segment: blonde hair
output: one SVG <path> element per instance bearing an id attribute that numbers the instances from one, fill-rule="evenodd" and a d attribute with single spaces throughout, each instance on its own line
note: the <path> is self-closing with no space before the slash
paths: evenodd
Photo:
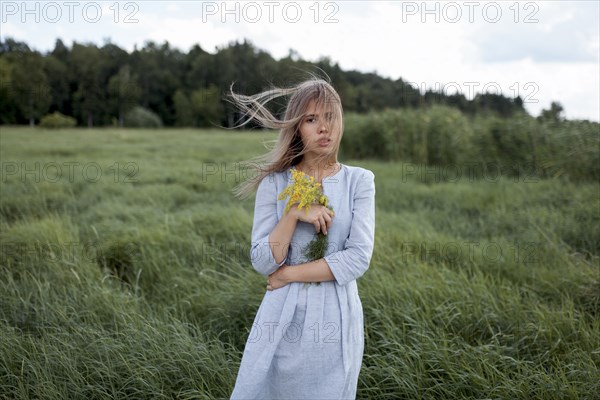
<path id="1" fill-rule="evenodd" d="M 288 168 L 299 163 L 302 159 L 307 150 L 301 139 L 299 128 L 306 114 L 310 102 L 314 101 L 317 110 L 323 110 L 323 118 L 326 112 L 330 112 L 331 117 L 327 120 L 329 131 L 334 142 L 330 152 L 317 157 L 317 166 L 322 162 L 329 163 L 336 163 L 339 147 L 343 134 L 343 110 L 339 95 L 330 83 L 310 73 L 310 78 L 303 81 L 291 87 L 284 88 L 272 86 L 269 90 L 249 96 L 234 93 L 231 84 L 227 100 L 243 111 L 243 116 L 250 116 L 245 122 L 232 128 L 244 126 L 253 119 L 267 129 L 279 129 L 279 134 L 274 147 L 267 153 L 242 162 L 243 167 L 256 172 L 253 177 L 242 182 L 233 189 L 234 196 L 244 199 L 257 190 L 261 180 L 271 173 L 284 171 Z M 285 109 L 284 117 L 281 121 L 267 109 L 266 103 L 281 96 L 290 96 Z"/>

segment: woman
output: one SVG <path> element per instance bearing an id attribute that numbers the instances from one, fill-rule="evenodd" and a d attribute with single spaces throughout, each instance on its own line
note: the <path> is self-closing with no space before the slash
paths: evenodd
<path id="1" fill-rule="evenodd" d="M 356 281 L 368 269 L 374 246 L 375 216 L 375 193 L 374 174 L 368 169 L 341 164 L 336 160 L 343 133 L 342 107 L 339 96 L 331 85 L 323 80 L 313 77 L 289 89 L 277 88 L 252 96 L 231 93 L 231 98 L 250 118 L 243 125 L 253 118 L 265 127 L 281 130 L 276 145 L 266 156 L 258 157 L 266 162 L 266 167 L 259 167 L 256 179 L 243 182 L 236 194 L 244 196 L 257 187 L 250 255 L 254 269 L 266 278 L 266 292 L 257 312 L 244 352 L 231 399 L 355 399 L 364 343 L 363 308 L 358 294 Z M 323 205 L 313 204 L 308 214 L 295 206 L 284 214 L 286 200 L 277 200 L 278 195 L 292 182 L 291 169 L 302 171 L 319 182 L 335 213 Z M 302 250 L 319 230 L 328 236 L 328 247 L 323 258 L 311 261 L 303 257 Z M 277 119 L 264 105 L 269 101 L 282 95 L 290 95 L 283 120 Z"/>

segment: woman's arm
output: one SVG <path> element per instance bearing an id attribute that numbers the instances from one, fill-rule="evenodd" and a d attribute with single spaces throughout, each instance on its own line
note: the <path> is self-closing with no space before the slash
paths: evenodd
<path id="1" fill-rule="evenodd" d="M 354 195 L 354 203 L 352 213 L 352 220 L 349 236 L 344 245 L 344 249 L 325 256 L 324 259 L 329 266 L 339 285 L 344 285 L 362 276 L 368 269 L 374 248 L 375 228 L 375 177 L 372 171 L 365 170 L 357 185 Z"/>
<path id="2" fill-rule="evenodd" d="M 277 212 L 277 190 L 273 174 L 263 178 L 257 190 L 252 231 L 252 239 L 250 253 L 252 264 L 255 270 L 264 276 L 268 276 L 281 269 L 286 259 L 291 241 L 298 221 L 304 221 L 326 230 L 325 225 L 331 223 L 330 211 L 323 206 L 311 207 L 309 213 L 298 209 L 298 204 L 294 204 L 279 220 Z"/>
<path id="3" fill-rule="evenodd" d="M 282 266 L 281 278 L 285 283 L 298 282 L 319 282 L 335 280 L 335 277 L 324 258 L 293 266 Z"/>
<path id="4" fill-rule="evenodd" d="M 375 220 L 375 190 L 374 175 L 371 171 L 366 170 L 360 180 L 355 193 L 353 215 L 350 234 L 345 244 L 344 250 L 338 251 L 317 260 L 293 266 L 283 266 L 270 276 L 286 284 L 293 282 L 318 282 L 336 280 L 340 285 L 344 285 L 353 280 L 357 279 L 365 273 L 369 266 L 374 246 Z M 273 283 L 279 287 L 275 280 L 271 279 Z"/>
<path id="5" fill-rule="evenodd" d="M 318 282 L 336 280 L 324 258 L 295 266 L 282 265 L 269 275 L 269 281 L 273 290 L 282 287 L 292 282 Z M 293 232 L 299 219 L 299 215 L 302 211 L 298 210 L 297 205 L 294 205 L 284 217 L 279 222 L 271 234 L 271 246 L 283 242 L 286 246 L 281 246 L 271 247 L 277 262 L 277 255 L 282 247 L 287 250 Z M 286 259 L 284 256 L 281 260 Z"/>
<path id="6" fill-rule="evenodd" d="M 286 212 L 274 228 L 269 237 L 269 244 L 273 255 L 277 264 L 281 264 L 287 256 L 288 249 L 298 220 L 292 207 L 287 214 Z"/>
<path id="7" fill-rule="evenodd" d="M 291 236 L 288 232 L 295 230 L 290 226 L 295 225 L 293 218 L 289 217 L 278 220 L 277 211 L 277 192 L 274 175 L 267 175 L 260 183 L 256 194 L 256 198 L 252 231 L 252 237 L 250 253 L 251 261 L 254 269 L 262 275 L 267 276 L 275 271 L 283 265 L 289 244 Z M 276 234 L 272 236 L 274 230 Z M 284 240 L 287 235 L 288 239 Z M 286 242 L 285 246 L 281 245 Z"/>

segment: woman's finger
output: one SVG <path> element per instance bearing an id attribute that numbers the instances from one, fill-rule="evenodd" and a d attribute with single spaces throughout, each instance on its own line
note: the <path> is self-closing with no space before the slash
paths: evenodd
<path id="1" fill-rule="evenodd" d="M 324 234 L 327 234 L 327 230 L 326 223 L 324 219 L 325 218 L 321 216 L 319 219 L 320 220 L 321 228 L 322 229 Z"/>
<path id="2" fill-rule="evenodd" d="M 320 220 L 318 217 L 313 224 L 317 233 L 318 232 L 321 230 L 320 222 Z"/>
<path id="3" fill-rule="evenodd" d="M 318 227 L 317 232 L 320 232 L 322 229 L 322 220 L 321 216 L 318 216 L 317 219 L 317 225 Z"/>

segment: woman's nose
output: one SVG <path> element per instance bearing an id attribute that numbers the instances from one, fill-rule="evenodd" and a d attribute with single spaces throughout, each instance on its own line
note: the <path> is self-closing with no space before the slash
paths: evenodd
<path id="1" fill-rule="evenodd" d="M 319 129 L 320 132 L 326 132 L 328 130 L 327 123 L 327 122 L 323 121 L 325 122 L 321 122 Z"/>

